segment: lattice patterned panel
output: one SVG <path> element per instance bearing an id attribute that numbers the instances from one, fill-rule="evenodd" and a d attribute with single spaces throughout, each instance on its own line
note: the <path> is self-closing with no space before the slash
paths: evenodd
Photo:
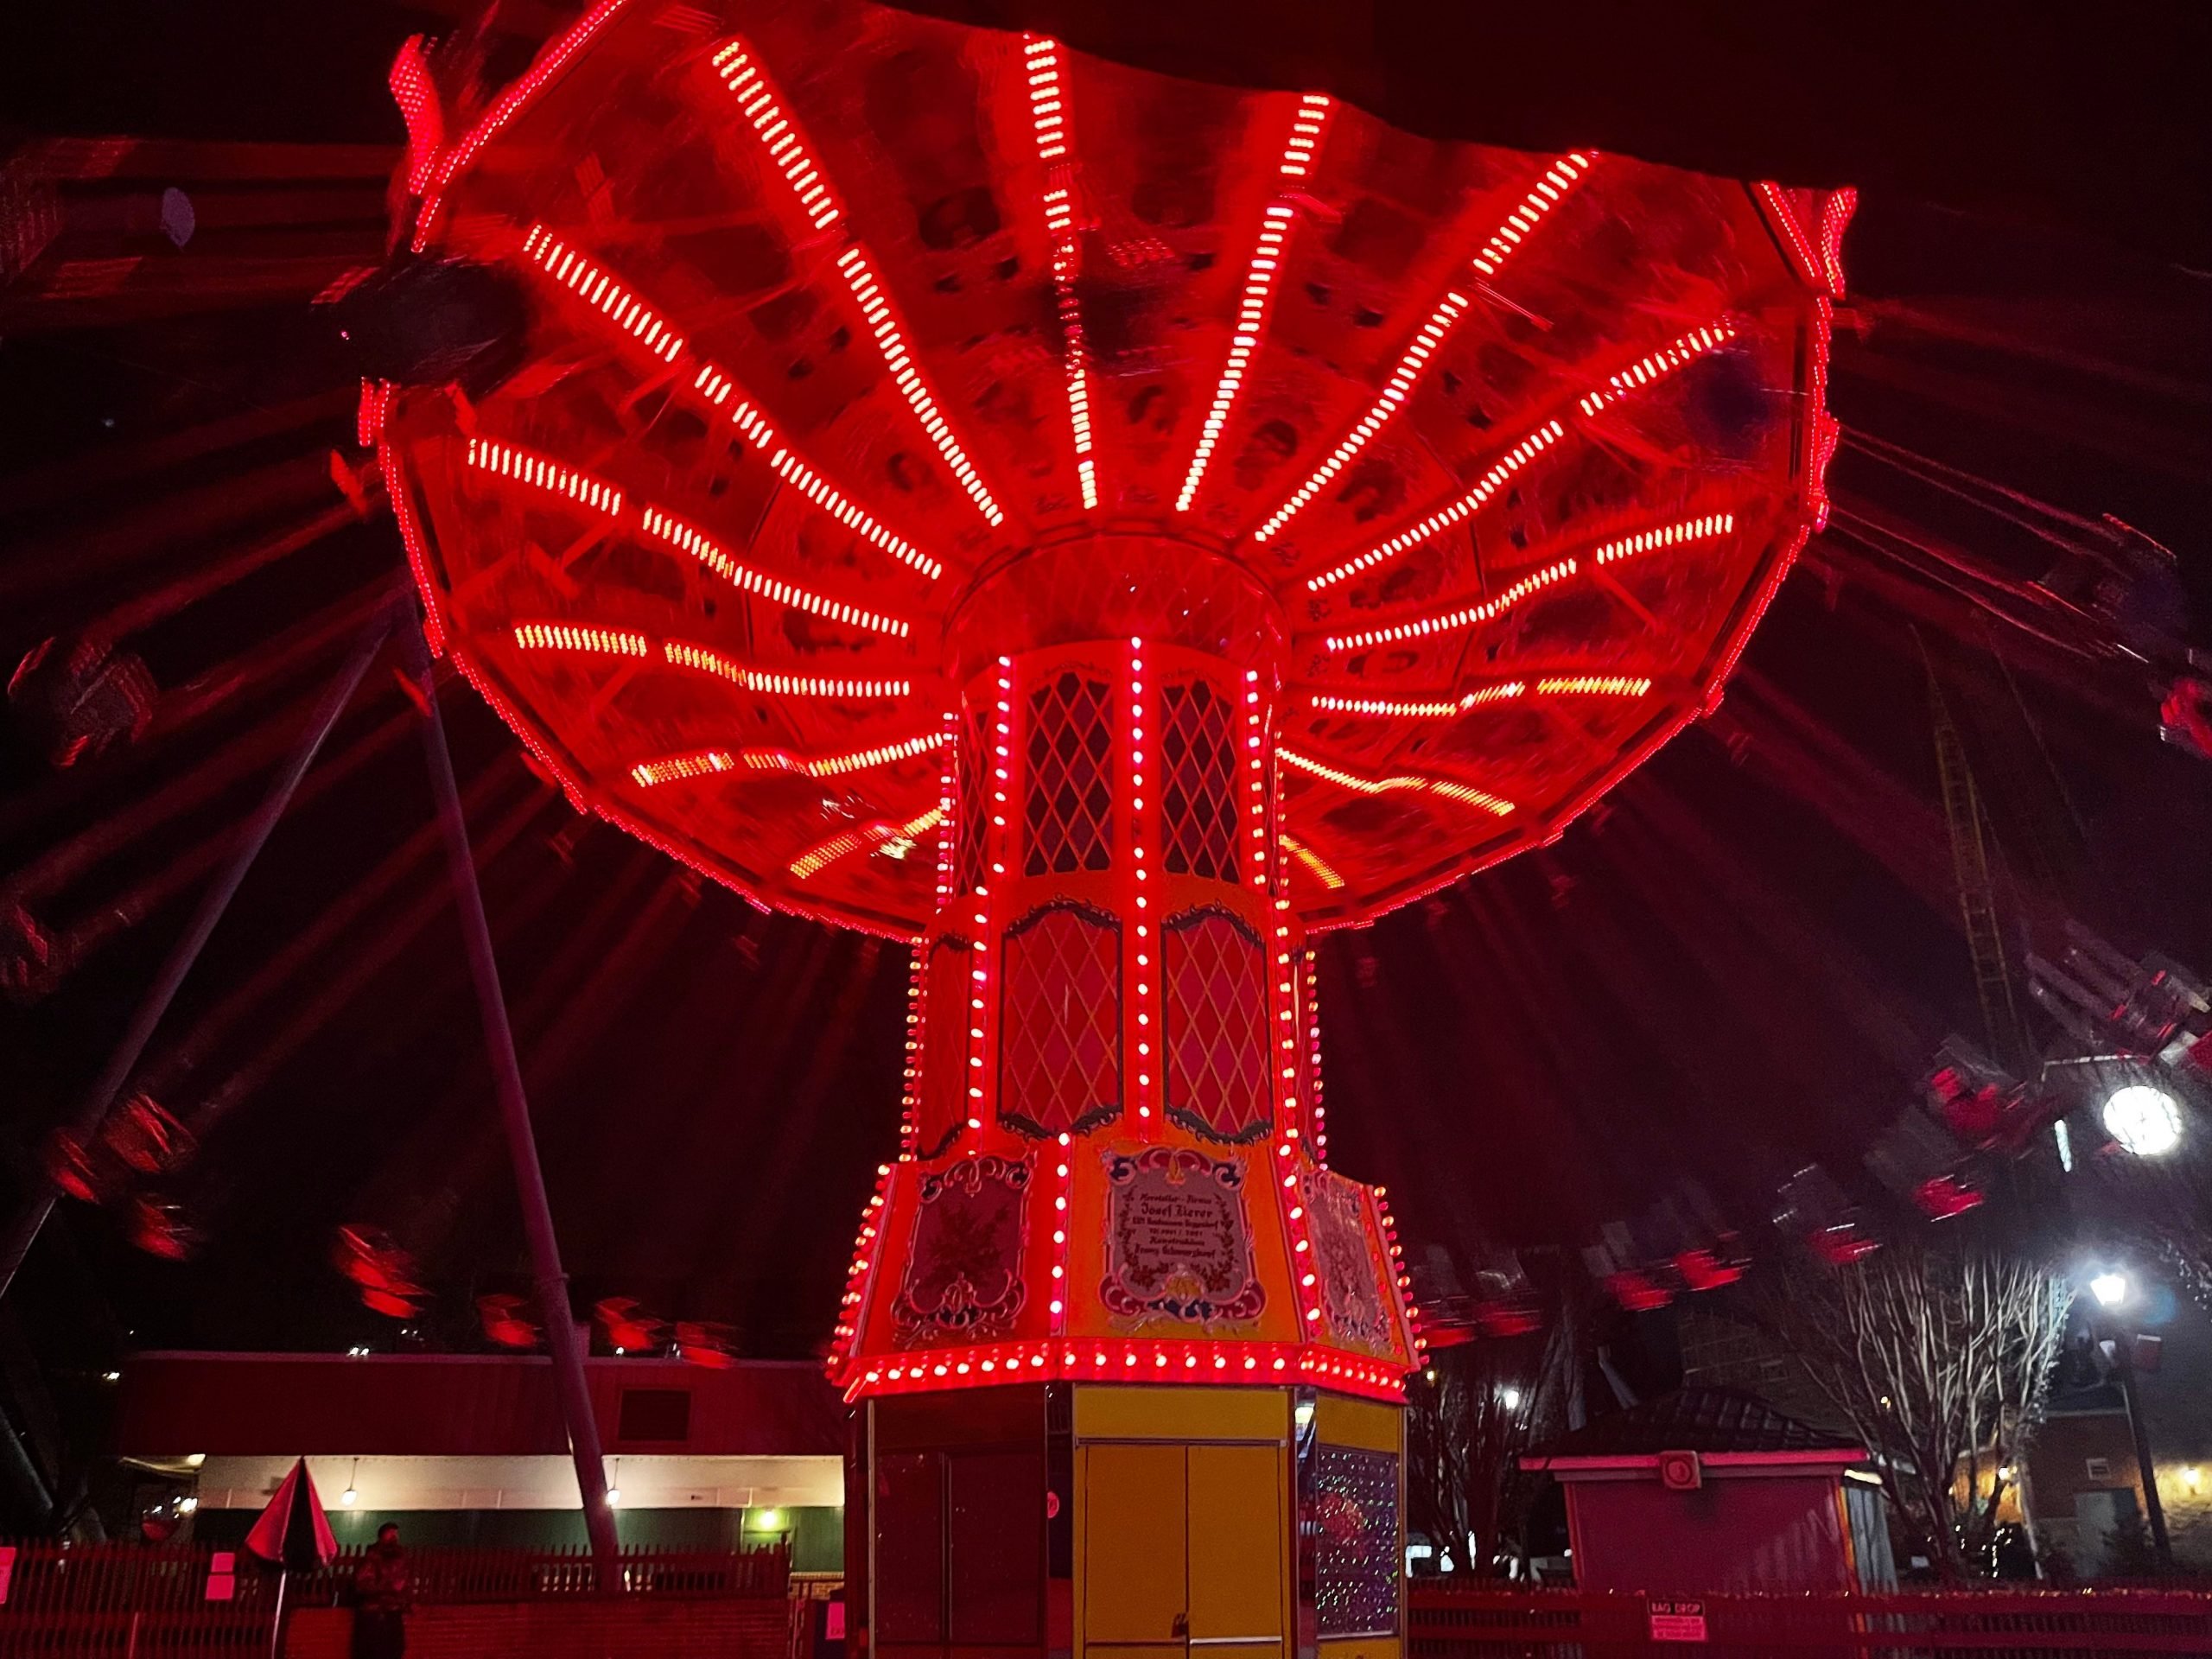
<path id="1" fill-rule="evenodd" d="M 1165 687 L 1161 694 L 1161 725 L 1165 772 L 1162 812 L 1165 865 L 1169 871 L 1234 882 L 1237 880 L 1236 768 L 1230 702 L 1205 681 Z"/>
<path id="2" fill-rule="evenodd" d="M 925 978 L 920 1085 L 917 1099 L 917 1154 L 926 1159 L 947 1149 L 969 1116 L 966 1094 L 970 1022 L 967 1003 L 971 954 L 968 940 L 945 934 L 931 944 Z"/>
<path id="3" fill-rule="evenodd" d="M 1060 673 L 1030 694 L 1027 702 L 1026 832 L 1025 872 L 1031 875 L 1105 870 L 1111 865 L 1113 836 L 1110 758 L 1113 747 L 1111 708 L 1108 685 L 1071 671 Z"/>
<path id="4" fill-rule="evenodd" d="M 1003 944 L 999 1118 L 1020 1133 L 1041 1138 L 1087 1131 L 1119 1116 L 1122 1100 L 1121 1007 L 1121 925 L 1111 913 L 1064 901 L 1046 906 L 1007 928 Z"/>
<path id="5" fill-rule="evenodd" d="M 1264 948 L 1260 937 L 1229 911 L 1210 906 L 1186 912 L 1163 926 L 1165 1048 L 1166 1056 L 1167 1116 L 1187 1129 L 1213 1141 L 1242 1143 L 1265 1138 L 1270 1126 Z"/>

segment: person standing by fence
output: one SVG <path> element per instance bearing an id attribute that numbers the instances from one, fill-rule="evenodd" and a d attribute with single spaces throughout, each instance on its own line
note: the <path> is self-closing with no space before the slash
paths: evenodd
<path id="1" fill-rule="evenodd" d="M 353 1659 L 404 1659 L 406 1617 L 411 1607 L 411 1584 L 407 1555 L 397 1525 L 387 1522 L 378 1529 L 377 1541 L 355 1573 L 356 1603 L 353 1641 Z"/>

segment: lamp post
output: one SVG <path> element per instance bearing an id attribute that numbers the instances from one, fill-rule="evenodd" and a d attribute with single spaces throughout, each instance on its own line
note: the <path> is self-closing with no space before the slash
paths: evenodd
<path id="1" fill-rule="evenodd" d="M 2120 1312 L 2133 1299 L 2133 1286 L 2128 1274 L 2109 1268 L 2089 1279 L 2088 1287 L 2098 1309 L 2109 1319 L 2091 1318 L 2092 1337 L 2111 1341 L 2113 1363 L 2120 1385 L 2144 1496 L 2145 1513 L 2160 1573 L 2170 1573 L 2173 1566 L 2168 1533 L 2135 1377 L 2135 1331 Z"/>

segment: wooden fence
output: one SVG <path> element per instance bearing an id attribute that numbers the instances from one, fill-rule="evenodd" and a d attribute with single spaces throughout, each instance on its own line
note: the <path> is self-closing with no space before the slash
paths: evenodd
<path id="1" fill-rule="evenodd" d="M 1634 1594 L 1413 1581 L 1408 1611 L 1408 1659 L 1764 1659 L 1764 1656 L 1817 1655 L 1826 1659 L 1932 1659 L 1969 1653 L 1981 1659 L 2082 1659 L 2125 1654 L 2212 1655 L 2212 1595 L 2152 1590 L 1916 1592 L 1881 1595 L 1714 1594 L 1670 1605 Z M 1672 1620 L 1695 1619 L 1695 1636 Z"/>

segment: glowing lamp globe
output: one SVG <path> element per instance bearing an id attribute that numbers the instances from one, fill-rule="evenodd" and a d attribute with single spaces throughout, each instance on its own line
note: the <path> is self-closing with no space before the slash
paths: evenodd
<path id="1" fill-rule="evenodd" d="M 2105 1101 L 2101 1114 L 2105 1128 L 2126 1152 L 2140 1157 L 2158 1157 L 2171 1153 L 2180 1144 L 2183 1130 L 2180 1106 L 2168 1092 L 2150 1084 L 2131 1084 L 2114 1089 Z"/>
<path id="2" fill-rule="evenodd" d="M 1202 1452 L 1251 1429 L 1326 1452 L 1298 1486 L 1395 1529 L 1396 1403 L 1422 1350 L 1383 1198 L 1329 1165 L 1310 939 L 1548 841 L 1711 702 L 1825 503 L 1827 327 L 1850 199 L 1713 179 L 1587 150 L 1547 156 L 1414 138 L 1320 93 L 1233 91 L 1115 67 L 1042 38 L 966 28 L 859 3 L 766 9 L 605 0 L 480 111 L 442 110 L 404 58 L 395 77 L 416 135 L 407 236 L 423 254 L 503 267 L 529 296 L 521 366 L 490 392 L 370 386 L 363 406 L 421 587 L 431 635 L 578 804 L 764 904 L 912 944 L 903 1129 L 863 1221 L 831 1364 L 864 1416 L 873 1536 L 936 1535 L 945 1446 L 1061 1433 L 1104 1449 L 1148 1437 L 1181 1459 L 1140 1473 L 1094 1459 L 1051 1523 L 1157 1541 L 1173 1509 L 1190 1547 L 1263 1510 Z M 1100 1604 L 1091 1640 L 1170 1640 L 1124 1605 Z M 1353 1589 L 1322 1630 L 1382 1617 Z"/>

